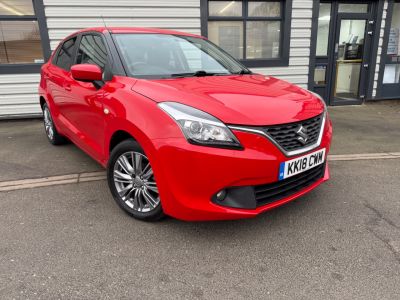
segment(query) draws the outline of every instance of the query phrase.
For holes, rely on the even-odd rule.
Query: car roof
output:
[[[203,38],[202,36],[194,34],[183,32],[171,30],[154,28],[150,28],[130,27],[91,27],[93,28],[88,28],[80,30],[70,35],[71,36],[81,33],[88,32],[98,32],[102,33],[107,31],[118,34],[119,33],[134,33],[138,34],[143,33],[164,34],[175,35],[190,36],[194,37]]]

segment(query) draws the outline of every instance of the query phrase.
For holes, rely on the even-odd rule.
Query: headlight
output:
[[[174,102],[164,102],[157,105],[175,120],[181,129],[184,135],[189,142],[194,144],[218,147],[241,149],[242,147],[237,139],[227,126],[213,116],[202,111],[186,105]]]

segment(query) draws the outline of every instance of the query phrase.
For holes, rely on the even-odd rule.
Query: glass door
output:
[[[362,17],[353,17],[342,15],[339,12],[336,34],[337,32],[334,53],[333,100],[334,104],[339,104],[345,102],[352,103],[361,103],[365,96],[365,89],[366,73],[368,64],[365,60],[364,49],[369,49],[366,43],[368,39],[366,30],[367,28],[368,18]]]
[[[367,93],[370,73],[371,46],[374,38],[379,38],[379,34],[374,34],[376,14],[374,10],[378,2],[368,1],[351,1],[341,0],[337,1],[321,0],[318,7],[318,13],[313,23],[311,62],[312,67],[309,77],[309,83],[310,89],[324,97],[327,103],[334,105],[359,104],[363,102]]]

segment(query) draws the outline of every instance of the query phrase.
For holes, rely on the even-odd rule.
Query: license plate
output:
[[[284,162],[280,163],[279,176],[279,181],[301,173],[319,165],[323,164],[325,160],[325,148],[315,152]]]

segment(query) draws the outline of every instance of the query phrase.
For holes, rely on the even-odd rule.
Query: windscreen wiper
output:
[[[171,74],[170,76],[175,78],[182,77],[202,77],[207,76],[224,75],[228,75],[231,73],[221,73],[211,72],[207,72],[203,70],[198,70],[200,71],[193,72],[181,73]]]
[[[246,74],[251,74],[253,73],[249,70],[247,69],[243,69],[239,71],[234,73],[235,74],[241,75]]]

